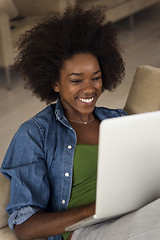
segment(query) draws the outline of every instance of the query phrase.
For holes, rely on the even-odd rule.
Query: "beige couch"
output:
[[[131,87],[125,107],[125,110],[130,114],[135,114],[145,112],[160,110],[160,69],[158,68],[153,67],[149,66],[141,66],[139,67],[138,67],[134,77],[133,83]],[[14,232],[9,229],[7,221],[8,217],[8,216],[5,210],[9,200],[9,185],[10,187],[9,180],[7,180],[1,173],[0,176],[0,239],[3,240],[17,240],[17,239]]]

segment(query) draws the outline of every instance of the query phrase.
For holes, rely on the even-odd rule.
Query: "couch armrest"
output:
[[[7,227],[1,228],[0,231],[0,239],[5,240],[18,240],[18,239],[15,234],[14,231],[10,230],[8,226]]]
[[[10,230],[9,226],[8,225],[8,215],[6,211],[7,210],[5,210],[10,198],[10,181],[0,173],[0,240],[18,240],[18,238],[16,236],[14,231]],[[46,240],[46,238],[42,238],[44,239],[38,239],[41,240]]]
[[[5,227],[1,229],[0,230],[0,239],[3,240],[18,240],[18,238],[16,236],[14,231],[10,230],[11,229],[7,226],[8,227]],[[48,240],[45,238],[41,239],[36,239],[39,240]]]
[[[6,211],[6,208],[10,198],[10,181],[0,173],[0,229],[8,225],[8,215]]]

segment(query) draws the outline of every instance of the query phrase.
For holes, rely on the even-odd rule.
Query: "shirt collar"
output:
[[[56,104],[55,111],[56,119],[61,120],[63,118],[64,114],[62,103],[61,102],[59,97]]]
[[[61,123],[67,126],[67,127],[71,127],[66,118],[64,114],[64,112],[62,104],[60,100],[60,98],[58,98],[55,109],[55,113],[56,119],[61,122],[63,122]]]

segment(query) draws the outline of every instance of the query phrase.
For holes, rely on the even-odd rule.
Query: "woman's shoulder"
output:
[[[49,105],[43,109],[35,115],[29,119],[34,119],[32,118],[37,119],[45,117],[43,116],[49,117],[55,115],[54,111],[55,113],[55,108],[56,104],[51,104]]]
[[[119,108],[115,109],[103,107],[95,107],[95,111],[94,109],[95,114],[99,117],[106,118],[111,118],[115,117],[126,116],[127,114],[124,110]]]

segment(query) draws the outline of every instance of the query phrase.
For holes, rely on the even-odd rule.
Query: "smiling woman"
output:
[[[85,11],[79,8],[68,8],[63,14],[53,13],[42,21],[22,37],[19,46],[19,53],[14,66],[23,76],[27,85],[38,98],[52,104],[20,126],[9,147],[2,165],[1,172],[11,180],[11,198],[7,210],[9,214],[9,227],[15,231],[19,239],[25,239],[29,240],[46,237],[51,240],[70,239],[77,239],[70,233],[64,231],[67,226],[94,214],[95,210],[97,163],[99,132],[99,126],[101,121],[108,118],[119,117],[127,114],[121,109],[108,109],[95,106],[98,99],[104,89],[112,90],[118,86],[124,75],[124,63],[117,44],[116,31],[112,23],[107,21],[101,9],[95,8]],[[57,101],[54,105],[52,101]],[[88,235],[89,239],[93,238]]]

